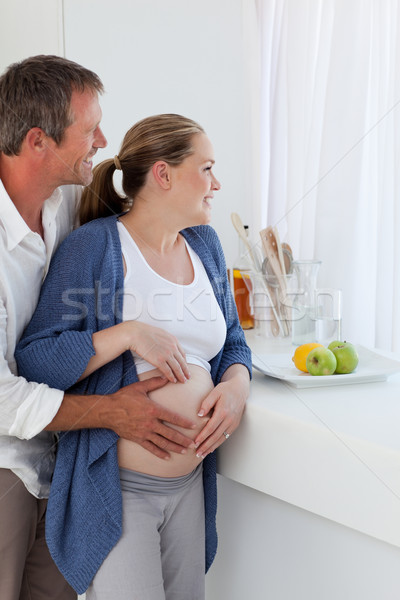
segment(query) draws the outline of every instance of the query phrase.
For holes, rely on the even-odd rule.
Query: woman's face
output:
[[[173,188],[176,193],[180,212],[182,217],[187,217],[187,226],[191,226],[210,223],[211,217],[211,203],[214,196],[214,192],[220,189],[221,185],[213,173],[214,155],[212,144],[205,134],[200,133],[194,135],[192,142],[193,153],[189,156],[178,166],[172,168],[174,188]]]

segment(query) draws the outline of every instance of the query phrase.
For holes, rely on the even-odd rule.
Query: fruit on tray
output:
[[[308,355],[310,351],[317,347],[321,347],[323,345],[318,343],[307,343],[301,345],[297,347],[292,358],[292,360],[298,369],[304,372],[308,372],[306,364],[306,360]]]
[[[339,374],[345,374],[353,372],[356,368],[358,364],[359,360],[358,354],[356,349],[354,345],[349,342],[334,341],[329,344],[328,348],[332,351],[336,358],[337,364],[335,372]]]
[[[311,375],[318,376],[331,375],[335,372],[337,365],[337,361],[334,353],[329,349],[323,346],[317,347],[310,351],[306,360],[306,366],[308,371]]]
[[[296,348],[292,360],[296,367],[303,372],[307,372],[315,376],[319,376],[337,374],[347,374],[353,372],[357,367],[359,360],[358,354],[354,345],[345,341],[335,340],[326,347],[316,342],[304,344]]]

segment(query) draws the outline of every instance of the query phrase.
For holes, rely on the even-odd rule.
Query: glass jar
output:
[[[233,279],[234,297],[240,323],[243,329],[250,329],[254,328],[254,317],[252,307],[252,300],[251,295],[252,291],[251,274],[251,266],[247,254],[247,250],[242,240],[239,237],[239,255],[233,266]],[[248,226],[245,225],[246,235],[248,235]]]
[[[298,260],[293,262],[294,272],[297,279],[295,290],[293,291],[292,312],[292,343],[297,346],[306,343],[315,342],[317,337],[316,330],[316,308],[315,291],[317,288],[317,279],[318,273],[321,263],[319,260]]]

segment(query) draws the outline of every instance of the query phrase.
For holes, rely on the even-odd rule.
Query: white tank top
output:
[[[123,308],[123,320],[137,320],[163,329],[176,337],[186,353],[186,359],[189,364],[196,364],[210,371],[209,361],[219,352],[225,342],[226,334],[226,322],[214,294],[211,284],[201,260],[185,240],[186,247],[192,262],[194,273],[193,282],[187,285],[181,285],[167,280],[158,274],[149,266],[135,242],[122,223],[118,221],[118,229],[124,258],[126,265],[126,275],[124,281]],[[155,368],[155,367],[132,351],[138,374]]]

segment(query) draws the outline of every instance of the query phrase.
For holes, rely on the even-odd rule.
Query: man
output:
[[[53,56],[37,56],[10,66],[0,78],[0,536],[0,600],[69,600],[77,594],[67,585],[51,560],[44,540],[44,516],[54,462],[54,431],[100,427],[112,429],[120,436],[137,442],[161,458],[169,458],[169,452],[181,452],[194,445],[192,441],[164,422],[191,429],[192,422],[156,405],[146,393],[165,384],[166,380],[157,378],[134,384],[108,396],[76,396],[18,377],[14,356],[15,347],[36,306],[41,286],[52,255],[64,237],[72,230],[82,185],[89,185],[92,179],[92,160],[98,149],[106,146],[106,140],[100,128],[101,112],[97,96],[103,92],[103,85],[96,74],[68,60]]]

